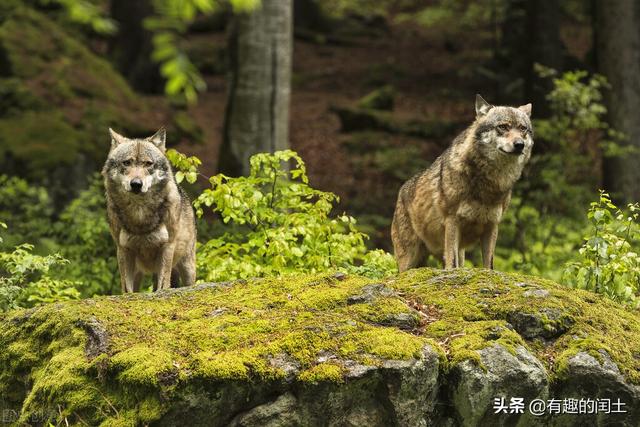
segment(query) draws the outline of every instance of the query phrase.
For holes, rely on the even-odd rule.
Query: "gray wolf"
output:
[[[477,94],[475,103],[476,119],[469,127],[456,137],[448,149],[432,163],[429,168],[408,180],[400,189],[391,228],[394,253],[400,271],[425,265],[428,252],[443,259],[444,267],[448,269],[462,266],[465,258],[465,249],[480,240],[484,267],[493,269],[493,259],[499,223],[510,202],[511,192],[531,154],[533,143],[533,132],[531,120],[531,103],[518,107],[492,106]]]
[[[166,132],[162,128],[152,136],[144,139],[129,139],[110,129],[111,147],[102,172],[106,191],[107,211],[111,234],[116,245],[118,263],[121,279],[122,292],[137,292],[144,273],[152,273],[156,278],[154,289],[166,289],[176,285],[179,277],[184,287],[195,283],[195,246],[196,240],[195,217],[189,199],[176,182],[169,162],[165,155]]]

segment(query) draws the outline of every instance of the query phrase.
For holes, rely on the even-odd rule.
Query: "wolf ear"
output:
[[[488,113],[491,108],[493,108],[493,105],[489,104],[487,101],[482,98],[480,94],[476,94],[475,107],[477,117],[481,117]]]
[[[529,103],[528,104],[518,107],[518,109],[526,114],[530,117],[532,112],[532,105],[533,104]]]
[[[113,130],[114,129],[109,128],[109,132],[111,137],[111,149],[112,149],[116,148],[119,144],[123,143],[126,139],[125,137],[119,134]]]
[[[151,142],[158,148],[162,151],[164,152],[166,148],[165,146],[166,138],[166,129],[162,126],[154,135],[146,139]]]

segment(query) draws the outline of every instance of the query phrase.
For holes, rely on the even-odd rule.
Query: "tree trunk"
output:
[[[556,0],[528,0],[527,5],[529,44],[529,54],[530,62],[528,66],[525,84],[525,99],[522,103],[532,102],[535,110],[535,116],[539,118],[550,116],[550,111],[546,96],[554,87],[548,78],[542,79],[535,73],[534,64],[538,63],[544,66],[553,68],[562,73],[564,62],[564,47],[560,37],[561,4]]]
[[[505,18],[502,24],[501,48],[498,53],[497,58],[498,70],[503,76],[498,88],[498,102],[503,102],[519,105],[529,102],[533,104],[534,115],[538,118],[547,117],[549,113],[546,98],[547,93],[551,90],[551,85],[548,79],[540,79],[535,72],[534,65],[536,63],[562,71],[564,52],[559,32],[560,24],[560,5],[557,0],[509,0],[506,4]],[[523,85],[514,85],[519,79]]]
[[[153,8],[150,0],[111,0],[111,15],[118,24],[118,33],[110,40],[109,52],[115,63],[116,67],[127,79],[133,88],[144,93],[163,93],[164,87],[164,82],[159,72],[158,64],[151,60],[151,53],[153,49],[151,32],[145,29],[143,25],[143,20],[153,14]]]
[[[292,37],[292,0],[262,0],[261,5],[251,13],[236,15],[232,30],[230,41],[230,83],[225,116],[224,139],[220,157],[220,171],[233,175],[249,173],[249,158],[254,154],[261,152],[272,152],[289,148],[288,132],[289,126],[289,108],[291,77]]]
[[[607,92],[606,101],[610,123],[613,128],[624,133],[627,139],[622,144],[633,146],[640,151],[640,32],[637,23],[640,18],[640,7],[635,0],[618,0],[614,1],[596,0],[597,59],[599,71],[605,75],[611,85],[611,89]],[[634,154],[605,159],[604,168],[605,188],[619,201],[628,202],[640,200],[640,154]]]

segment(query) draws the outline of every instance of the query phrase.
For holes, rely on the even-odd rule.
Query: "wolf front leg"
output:
[[[117,257],[120,276],[122,293],[130,293],[135,291],[135,274],[136,276],[135,267],[135,254],[127,248],[121,247],[117,247]]]
[[[460,231],[457,219],[453,216],[445,218],[444,255],[444,265],[445,269],[450,269],[459,267],[459,245]]]
[[[482,248],[483,264],[485,268],[490,269],[494,268],[493,264],[495,247],[497,239],[498,231],[498,223],[490,223],[485,230],[482,236]]]
[[[156,289],[167,289],[171,288],[171,276],[173,264],[173,260],[175,249],[175,242],[171,242],[163,245],[159,255],[157,269],[157,280]]]

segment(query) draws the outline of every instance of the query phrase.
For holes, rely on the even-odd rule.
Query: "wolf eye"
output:
[[[121,163],[125,166],[130,166],[132,163],[132,161],[130,160],[126,160]]]
[[[145,167],[151,167],[153,164],[153,162],[151,161],[145,161],[144,164]]]
[[[520,125],[519,128],[521,132],[525,133],[529,130],[528,129],[526,126],[522,125]]]
[[[505,132],[509,130],[510,129],[510,125],[508,124],[500,124],[499,126],[498,124],[498,129]]]

